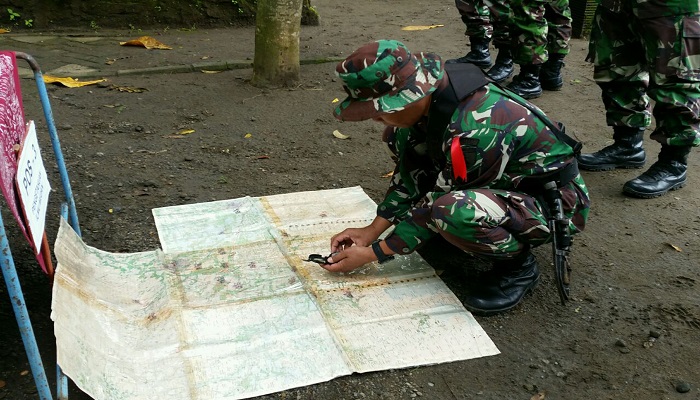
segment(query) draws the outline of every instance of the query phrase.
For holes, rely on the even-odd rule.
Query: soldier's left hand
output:
[[[349,272],[377,259],[371,247],[359,246],[352,246],[328,258],[328,264],[320,265],[325,269],[332,272]]]

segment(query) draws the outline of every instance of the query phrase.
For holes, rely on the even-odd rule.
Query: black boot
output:
[[[510,310],[519,304],[525,295],[537,285],[539,278],[539,272],[538,265],[532,252],[528,251],[512,260],[495,262],[493,268],[484,278],[483,282],[478,282],[463,301],[465,308],[477,315],[487,316]]]
[[[513,63],[512,54],[510,48],[504,47],[499,49],[494,66],[485,73],[495,82],[500,83],[504,81],[510,77],[513,72]]]
[[[447,60],[446,63],[472,63],[482,68],[486,68],[490,67],[492,62],[489,50],[489,40],[480,38],[470,38],[470,51],[464,56],[459,58]]]
[[[563,79],[561,73],[561,68],[563,67],[565,55],[563,54],[550,54],[549,58],[542,66],[539,77],[541,85],[544,90],[556,91],[561,89],[563,85]]]
[[[614,133],[614,143],[596,152],[587,154],[580,154],[578,157],[578,164],[580,169],[592,171],[602,171],[611,170],[617,168],[641,168],[645,164],[646,156],[643,146],[643,142],[644,128],[615,126],[613,127]]]
[[[645,172],[638,177],[625,183],[623,187],[623,192],[629,196],[641,198],[653,198],[661,196],[671,190],[679,189],[686,185],[687,159],[691,147],[687,146],[673,146],[663,145],[657,161]]]
[[[539,97],[543,91],[539,81],[539,76],[541,65],[530,64],[520,65],[520,73],[514,77],[511,83],[507,87],[509,90],[525,99],[530,99]]]

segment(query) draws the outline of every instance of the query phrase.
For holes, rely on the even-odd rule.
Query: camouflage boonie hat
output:
[[[369,119],[381,114],[404,110],[405,106],[426,96],[435,90],[443,76],[443,66],[439,56],[429,53],[411,54],[402,42],[392,40],[381,40],[365,45],[355,51],[336,66],[336,74],[343,82],[343,87],[349,96],[334,110],[335,118],[346,121],[359,121]]]

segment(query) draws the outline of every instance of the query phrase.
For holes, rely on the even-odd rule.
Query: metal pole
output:
[[[16,57],[27,60],[34,72],[34,76],[41,102],[56,160],[62,184],[65,194],[65,199],[68,205],[69,211],[69,223],[79,236],[81,236],[76,208],[64,159],[62,153],[58,136],[53,117],[47,92],[46,87],[44,83],[42,74],[37,62],[29,55],[25,53],[16,52]]]
[[[68,379],[60,367],[57,362],[56,366],[57,382],[56,392],[57,394],[57,400],[68,400],[69,396],[68,389]],[[66,203],[62,203],[61,208],[61,214],[64,219],[68,220],[68,206]]]
[[[7,238],[4,224],[0,215],[0,263],[2,268],[3,276],[7,286],[10,299],[19,328],[36,386],[41,400],[52,400],[51,392],[49,386],[39,351],[31,324],[21,288]]]

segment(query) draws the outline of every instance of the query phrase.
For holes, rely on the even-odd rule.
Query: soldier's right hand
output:
[[[333,236],[331,240],[331,253],[334,253],[342,251],[354,245],[366,247],[370,245],[378,236],[370,226],[362,228],[348,228]]]

